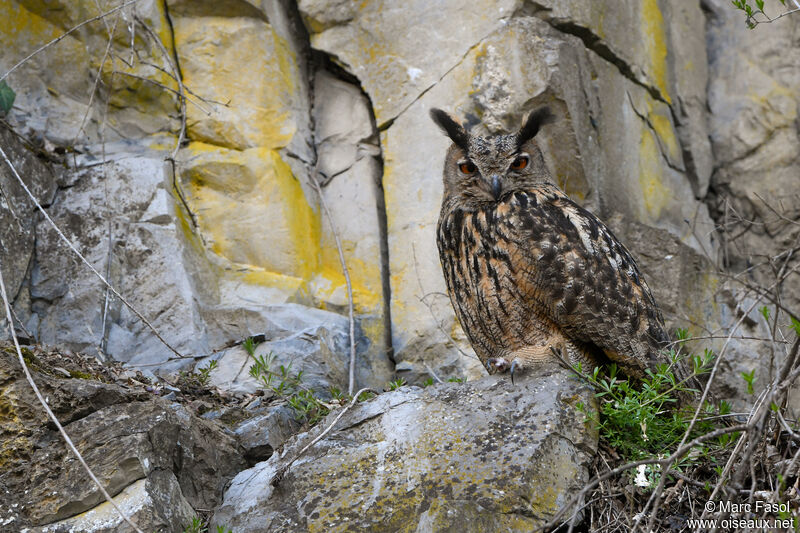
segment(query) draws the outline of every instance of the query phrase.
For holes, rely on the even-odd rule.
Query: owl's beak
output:
[[[495,200],[499,199],[502,189],[500,178],[498,175],[493,175],[491,181],[491,185],[492,193],[495,199]]]

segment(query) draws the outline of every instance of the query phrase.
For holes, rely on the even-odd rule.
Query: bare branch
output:
[[[276,471],[270,483],[274,486],[280,483],[286,472],[292,464],[296,461],[309,449],[322,439],[328,433],[332,430],[335,425],[350,408],[357,402],[359,397],[365,392],[371,392],[377,395],[371,388],[361,388],[352,398],[350,404],[343,408],[330,424],[316,437],[303,448],[287,462]]]
[[[4,80],[14,71],[33,57],[51,46],[57,43],[75,31],[90,23],[108,16],[122,9],[139,1],[140,0],[130,0],[122,4],[95,17],[88,19],[73,27],[66,32],[42,46],[27,56],[16,64],[4,74],[0,77],[0,81]]]
[[[86,471],[89,476],[96,485],[105,498],[114,508],[124,521],[128,523],[133,529],[139,533],[143,533],[141,529],[123,512],[103,486],[81,455],[57,418],[50,408],[33,379],[25,362],[13,325],[10,303],[8,299],[2,274],[2,265],[0,265],[0,290],[6,315],[8,320],[9,328],[19,360],[25,374],[27,380],[34,392],[38,400],[45,410],[47,414],[59,431],[67,445]]]
[[[354,309],[353,291],[349,271],[344,256],[342,244],[331,213],[329,210],[320,185],[318,179],[318,171],[315,169],[311,178],[311,183],[317,193],[320,200],[320,204],[329,222],[335,241],[340,262],[345,280],[348,299],[349,321],[350,351],[348,394],[352,394],[355,386],[355,371],[356,349]]]

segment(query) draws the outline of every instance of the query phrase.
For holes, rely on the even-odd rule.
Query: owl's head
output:
[[[517,132],[484,137],[473,135],[453,116],[439,109],[432,109],[430,113],[433,120],[453,141],[447,153],[443,175],[445,203],[451,199],[457,199],[462,207],[476,208],[497,202],[511,193],[552,181],[541,152],[534,138],[542,126],[552,121],[553,116],[547,107],[531,112]]]

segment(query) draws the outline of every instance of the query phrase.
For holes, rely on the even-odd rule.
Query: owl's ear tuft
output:
[[[466,151],[468,150],[469,140],[469,136],[464,127],[450,114],[440,109],[432,108],[429,113],[432,119],[448,136],[459,147]]]
[[[555,117],[547,106],[534,111],[528,115],[517,135],[517,142],[519,146],[536,136],[536,135],[542,126],[555,121]]]

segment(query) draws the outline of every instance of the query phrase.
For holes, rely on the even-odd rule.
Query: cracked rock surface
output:
[[[113,381],[114,376],[96,363],[80,366],[71,361],[72,357],[25,350],[35,381],[64,428],[95,474],[122,509],[145,531],[182,531],[199,509],[212,508],[219,503],[225,483],[248,465],[237,442],[217,425],[200,419],[182,405],[155,397],[140,387],[100,381]],[[0,357],[0,487],[4,503],[0,518],[3,531],[20,531],[29,526],[32,531],[58,533],[71,531],[122,532],[132,531],[107,502],[70,451],[36,399],[11,348],[4,344]]]
[[[421,388],[406,386],[355,406],[342,417],[333,430],[296,460],[276,485],[271,484],[276,472],[331,423],[338,412],[330,415],[315,428],[290,440],[281,452],[234,477],[212,522],[243,533],[263,531],[418,531],[529,531],[547,521],[588,479],[588,469],[598,442],[596,432],[584,423],[585,417],[576,404],[593,405],[593,394],[566,369],[548,365],[512,384],[508,376],[491,376],[470,383],[447,383]]]

